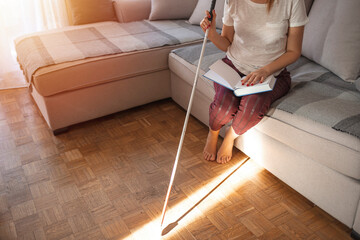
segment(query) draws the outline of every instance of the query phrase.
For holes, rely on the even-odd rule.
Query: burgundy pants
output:
[[[215,94],[214,100],[211,104],[209,110],[209,125],[212,130],[216,131],[232,120],[232,126],[236,134],[241,135],[254,126],[262,119],[269,109],[272,103],[286,94],[290,90],[291,80],[290,73],[285,69],[276,77],[277,79],[273,91],[266,92],[239,97],[236,97],[232,91],[214,82]],[[222,60],[237,71],[241,76],[245,76],[241,72],[237,70],[233,64],[227,57]]]

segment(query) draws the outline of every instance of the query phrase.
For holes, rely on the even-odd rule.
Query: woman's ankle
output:
[[[232,127],[231,125],[227,130],[225,136],[226,139],[234,141],[239,135],[237,134],[236,133]]]
[[[209,135],[216,136],[218,136],[220,132],[220,130],[212,130],[210,127],[209,129]]]
[[[217,143],[219,134],[219,131],[214,131],[209,128],[209,131],[207,139],[205,145],[204,149],[203,154],[205,160],[212,161],[216,160],[217,147]]]

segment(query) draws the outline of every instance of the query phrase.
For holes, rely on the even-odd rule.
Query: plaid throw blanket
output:
[[[173,45],[200,40],[202,39],[204,35],[200,27],[188,24],[184,20],[168,21],[144,21],[126,23],[108,22],[91,24],[80,26],[73,26],[56,30],[42,32],[21,37],[15,40],[16,49],[19,63],[23,69],[27,78],[31,81],[32,76],[36,70],[42,67],[65,62],[106,55],[136,51],[159,47],[167,45]]]
[[[344,132],[360,138],[360,92],[356,90],[355,85],[344,81],[329,71],[303,57],[301,57],[298,61],[286,68],[292,72],[293,87],[288,94],[274,103],[271,107],[296,115],[306,118],[330,127],[338,131]],[[173,53],[190,63],[197,66],[198,61],[200,54],[201,46],[196,45],[174,50]],[[226,55],[219,50],[212,44],[208,42],[201,67],[202,71],[207,71],[210,65]],[[314,69],[314,71],[305,72],[303,67],[309,63]]]
[[[291,89],[289,93],[280,100],[274,103],[274,107],[281,110],[308,118],[327,126],[331,127],[336,130],[344,132],[360,138],[360,92],[356,91],[353,84],[345,82],[331,72],[326,72],[313,80],[308,82],[301,82],[297,84]]]

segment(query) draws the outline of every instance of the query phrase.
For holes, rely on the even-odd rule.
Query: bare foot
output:
[[[210,161],[215,161],[216,159],[216,154],[218,137],[220,130],[216,131],[209,129],[209,131],[207,139],[203,152],[204,159]]]
[[[230,161],[232,157],[232,153],[234,141],[239,135],[237,135],[234,131],[232,127],[230,127],[227,131],[225,135],[224,139],[220,148],[217,154],[217,162],[222,164],[226,163]]]

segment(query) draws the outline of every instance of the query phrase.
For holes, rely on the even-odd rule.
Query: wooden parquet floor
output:
[[[159,239],[159,219],[185,115],[184,111],[171,100],[164,100],[70,127],[70,131],[59,136],[53,136],[28,93],[26,89],[0,91],[0,239],[97,239]],[[179,221],[175,227],[161,239],[349,239],[349,229],[327,214],[268,172],[249,160],[202,202]],[[202,151],[207,133],[207,127],[191,117],[166,217],[166,225],[177,220],[245,159],[245,155],[234,149],[234,158],[229,164],[221,165],[203,160]]]

